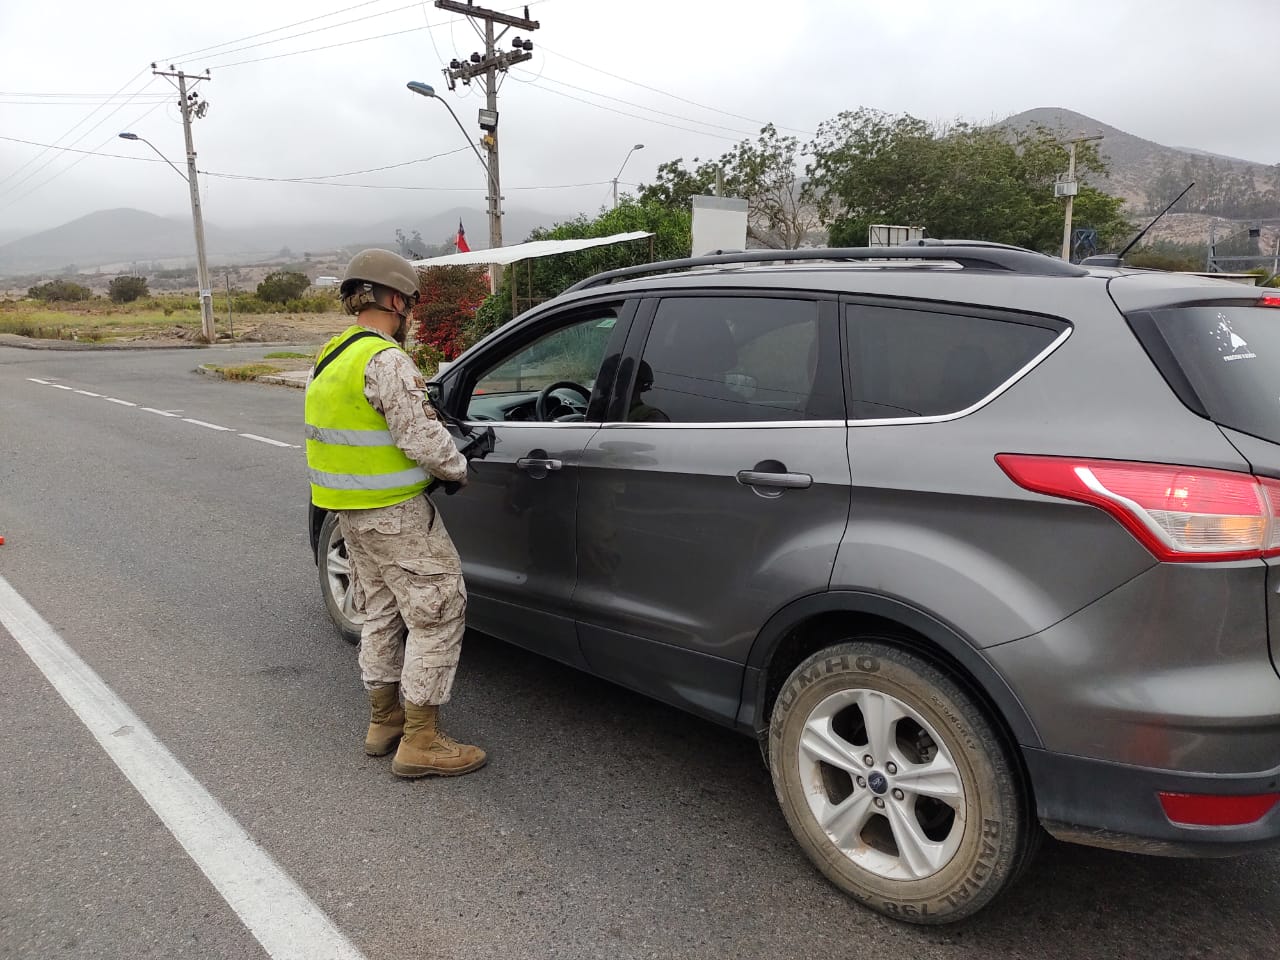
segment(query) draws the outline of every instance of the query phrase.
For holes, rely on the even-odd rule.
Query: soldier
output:
[[[457,743],[439,728],[439,707],[449,700],[463,636],[466,595],[459,557],[441,518],[424,492],[432,483],[465,484],[468,464],[426,397],[426,383],[403,348],[411,312],[419,297],[417,272],[406,260],[384,249],[359,252],[350,262],[340,289],[343,306],[356,322],[322,348],[307,387],[305,405],[307,458],[314,504],[336,512],[365,608],[358,662],[372,708],[364,749],[370,756],[384,756],[399,744],[391,768],[398,777],[465,774],[483,766],[487,755],[479,747]]]

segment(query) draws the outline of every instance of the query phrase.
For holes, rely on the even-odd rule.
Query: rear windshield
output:
[[[1280,444],[1280,309],[1272,307],[1199,305],[1154,311],[1151,317],[1205,413],[1216,423]]]

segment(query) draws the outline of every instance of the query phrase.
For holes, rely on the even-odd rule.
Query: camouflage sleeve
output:
[[[420,372],[406,353],[398,349],[389,349],[376,354],[367,364],[365,378],[365,394],[370,403],[385,416],[394,443],[407,455],[433,476],[446,481],[466,480],[467,461],[458,450],[451,435],[436,415],[426,396],[426,384]]]

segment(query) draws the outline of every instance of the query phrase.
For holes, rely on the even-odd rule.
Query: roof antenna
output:
[[[1153,226],[1195,186],[1194,180],[1162,211],[1142,230],[1133,238],[1119,254],[1107,254],[1091,256],[1082,261],[1082,266],[1100,266],[1117,267],[1121,266],[1125,255],[1142,239]]]

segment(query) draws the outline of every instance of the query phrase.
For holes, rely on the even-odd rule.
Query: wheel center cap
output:
[[[875,794],[880,795],[884,794],[888,789],[888,781],[884,774],[878,771],[873,771],[868,778],[868,784],[870,788]]]

